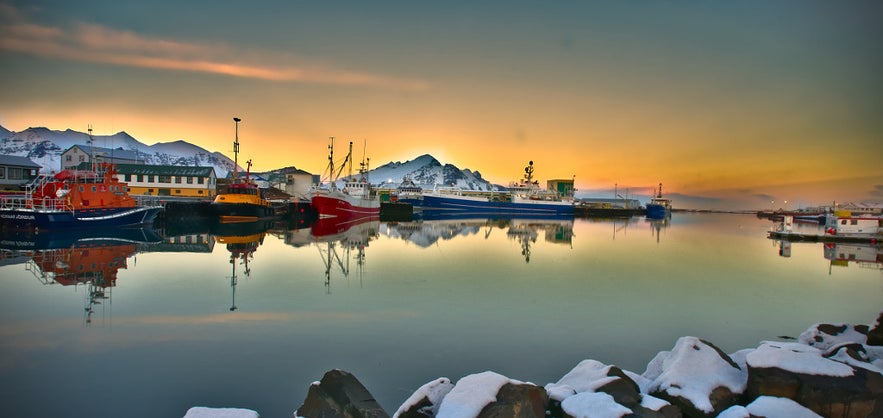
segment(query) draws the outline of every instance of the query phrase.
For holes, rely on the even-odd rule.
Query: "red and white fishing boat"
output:
[[[352,220],[366,217],[379,216],[380,210],[380,202],[377,196],[371,196],[370,186],[367,176],[367,164],[363,161],[360,165],[359,175],[356,177],[350,174],[347,178],[342,189],[338,187],[336,180],[341,171],[335,173],[333,157],[333,136],[329,148],[329,169],[330,183],[329,188],[315,188],[311,194],[311,206],[321,218],[335,217],[341,220]],[[352,173],[352,142],[350,142],[349,152],[341,166],[341,170],[348,162]]]

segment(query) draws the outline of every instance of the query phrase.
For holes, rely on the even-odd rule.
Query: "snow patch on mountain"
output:
[[[424,154],[414,159],[403,162],[390,162],[368,172],[370,183],[384,187],[396,187],[407,178],[424,189],[431,189],[437,186],[442,187],[448,187],[452,186],[470,190],[495,190],[499,188],[482,178],[480,172],[467,169],[462,170],[451,164],[443,164],[430,155]]]

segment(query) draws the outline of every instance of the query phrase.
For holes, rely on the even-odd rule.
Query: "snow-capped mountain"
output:
[[[390,162],[368,172],[370,184],[396,188],[406,177],[426,190],[438,186],[454,186],[468,190],[499,190],[500,188],[483,179],[478,171],[462,170],[451,164],[442,164],[429,154],[403,162]],[[145,145],[125,132],[112,135],[93,135],[91,144],[97,147],[134,151],[147,165],[212,166],[219,178],[226,177],[229,171],[233,170],[234,162],[222,153],[210,151],[182,140],[151,145]],[[62,153],[74,145],[89,146],[89,134],[72,130],[58,131],[41,127],[31,128],[18,132],[12,132],[0,126],[0,153],[25,157],[42,166],[42,172],[60,171]],[[269,179],[272,174],[297,169],[290,167],[263,173]]]
[[[123,131],[113,135],[93,135],[92,146],[131,151],[135,151],[146,164],[157,165],[206,166],[214,167],[217,177],[225,177],[233,168],[234,164],[232,160],[221,153],[209,151],[181,140],[147,146]],[[72,130],[56,131],[41,127],[31,128],[18,132],[12,132],[0,126],[0,153],[10,155],[27,157],[41,166],[43,172],[59,171],[61,164],[61,154],[73,145],[89,145],[89,134]]]
[[[402,183],[403,179],[408,178],[417,185],[425,189],[431,189],[436,186],[453,186],[469,190],[495,190],[496,186],[483,179],[478,171],[472,171],[468,169],[462,170],[451,164],[442,164],[431,155],[425,154],[412,160],[401,162],[390,162],[368,172],[368,177],[371,184],[387,187],[395,187]]]

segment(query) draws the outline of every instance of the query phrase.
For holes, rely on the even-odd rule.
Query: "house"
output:
[[[149,195],[212,198],[216,195],[217,178],[213,167],[176,166],[135,164],[115,164],[118,179],[128,184],[129,193],[135,195]],[[88,163],[83,163],[76,169],[88,169]]]
[[[313,185],[318,184],[318,177],[303,170],[297,169],[286,174],[285,179],[284,191],[290,195],[294,196],[300,199],[308,199],[309,193]]]
[[[24,185],[36,177],[41,167],[40,165],[35,163],[26,157],[5,155],[0,155],[0,189],[9,190],[19,190]]]
[[[99,163],[104,162],[118,164],[144,164],[143,158],[139,159],[137,151],[125,150],[121,148],[113,149],[87,145],[74,145],[62,153],[61,160],[61,170],[71,169],[75,169],[82,163],[91,163],[94,155],[94,162]]]

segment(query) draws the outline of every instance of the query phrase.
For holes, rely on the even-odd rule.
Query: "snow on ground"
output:
[[[192,407],[187,412],[183,418],[259,418],[259,414],[252,410],[236,408],[220,408],[198,407]]]
[[[444,377],[432,381],[423,385],[408,398],[398,409],[394,414],[392,418],[396,418],[411,408],[426,397],[432,405],[432,416],[436,416],[440,404],[444,397],[452,390],[454,386],[449,379]]]
[[[444,398],[438,410],[437,418],[451,418],[476,417],[486,405],[496,401],[496,395],[503,386],[508,383],[519,384],[523,383],[490,371],[469,375],[460,379]]]
[[[802,374],[844,377],[853,375],[853,370],[850,366],[822,357],[822,352],[815,348],[800,343],[774,342],[764,341],[759,348],[748,354],[746,358],[748,365],[754,368],[770,368],[774,367],[793,372]]]
[[[556,383],[547,384],[545,388],[550,398],[558,401],[562,401],[575,394],[586,392],[595,392],[598,388],[620,377],[614,376],[608,376],[611,367],[595,360],[584,360],[564,376]]]
[[[677,396],[687,399],[700,410],[709,413],[714,409],[708,397],[716,387],[725,387],[734,393],[742,393],[747,383],[747,372],[731,365],[711,346],[695,337],[680,337],[671,352],[661,352],[652,360],[643,376],[654,381],[649,388],[649,392],[663,391],[673,396]]]
[[[790,399],[767,396],[760,396],[747,406],[734,406],[727,409],[717,416],[720,418],[748,418],[751,416],[756,416],[770,418],[821,418],[819,415]]]
[[[575,418],[618,418],[633,413],[630,409],[617,403],[611,395],[601,392],[583,392],[569,397],[561,403],[562,410],[569,415]]]

